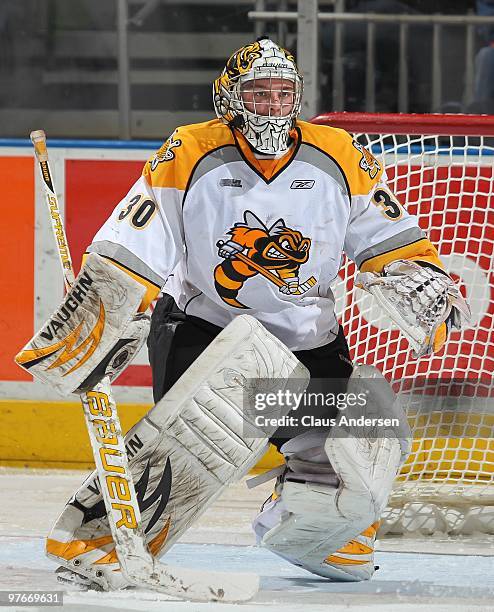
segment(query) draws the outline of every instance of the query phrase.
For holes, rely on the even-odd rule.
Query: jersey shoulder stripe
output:
[[[382,164],[364,147],[359,143],[346,131],[338,128],[314,124],[298,120],[297,124],[301,130],[303,142],[316,147],[329,156],[340,166],[346,178],[352,196],[365,195],[369,193],[382,177],[383,171]]]
[[[184,191],[189,181],[193,171],[200,159],[212,151],[221,147],[234,144],[234,140],[230,128],[217,119],[206,122],[178,127],[161,147],[148,161],[143,170],[143,176],[151,187],[162,188],[173,188]]]

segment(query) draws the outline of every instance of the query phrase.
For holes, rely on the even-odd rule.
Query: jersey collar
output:
[[[251,146],[242,134],[237,130],[231,127],[233,137],[241,155],[244,160],[251,169],[267,183],[272,182],[291,162],[294,158],[301,144],[301,132],[297,126],[289,133],[293,141],[291,148],[282,157],[275,159],[257,159]]]

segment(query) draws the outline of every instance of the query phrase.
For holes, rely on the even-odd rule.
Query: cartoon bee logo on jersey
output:
[[[316,280],[313,276],[301,283],[299,277],[299,268],[308,260],[311,243],[310,238],[305,237],[298,231],[287,227],[283,219],[278,219],[269,229],[253,212],[245,211],[243,222],[235,224],[227,233],[232,238],[217,243],[219,256],[225,259],[214,269],[215,288],[222,300],[231,306],[244,309],[249,308],[236,299],[246,280],[259,274],[278,287],[280,292],[287,295],[301,295],[315,285]]]

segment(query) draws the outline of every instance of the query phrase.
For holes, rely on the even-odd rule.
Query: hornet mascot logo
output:
[[[278,287],[280,292],[287,295],[301,295],[315,285],[316,279],[312,276],[304,282],[300,283],[298,274],[301,265],[308,261],[311,240],[297,231],[287,227],[283,219],[278,219],[269,229],[253,212],[247,211],[244,214],[244,222],[235,224],[227,233],[232,237],[225,242],[221,241],[217,243],[219,256],[225,259],[214,269],[215,288],[222,300],[231,306],[244,309],[249,308],[237,300],[238,293],[248,279],[260,274]]]

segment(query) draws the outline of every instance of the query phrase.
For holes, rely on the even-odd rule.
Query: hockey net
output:
[[[355,265],[346,259],[334,288],[337,310],[355,361],[378,366],[402,399],[414,436],[412,454],[399,474],[382,523],[381,534],[418,533],[423,535],[440,532],[450,534],[494,533],[494,386],[491,381],[494,369],[494,117],[465,115],[377,115],[357,113],[330,113],[313,118],[313,122],[342,128],[351,133],[385,165],[389,185],[405,208],[418,217],[420,225],[437,247],[449,273],[458,281],[472,308],[473,318],[470,329],[453,333],[440,355],[414,360],[406,342],[393,324],[374,303],[370,295],[353,286]]]

